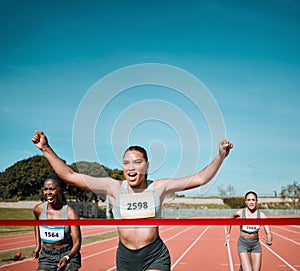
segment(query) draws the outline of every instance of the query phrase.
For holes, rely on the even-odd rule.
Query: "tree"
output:
[[[0,176],[0,189],[2,192],[1,196],[5,199],[40,199],[42,195],[41,190],[45,177],[53,173],[54,172],[50,165],[45,157],[41,156],[36,156],[19,161],[12,166],[6,169]]]
[[[288,199],[292,199],[292,207],[295,209],[299,209],[300,207],[300,186],[296,181],[292,184],[290,184],[284,187],[282,187],[281,192],[281,198],[284,200]]]
[[[70,167],[76,172],[80,172],[80,173],[89,175],[95,177],[105,177],[109,176],[107,172],[104,167],[100,164],[95,162],[90,162],[80,161],[82,162],[73,163]],[[67,185],[67,191],[70,198],[74,198],[77,201],[91,201],[93,200],[97,202],[100,198],[101,200],[105,200],[106,196],[101,194],[96,194],[92,192],[86,191],[71,185]]]
[[[125,179],[124,175],[122,170],[116,169],[110,169],[106,167],[104,167],[105,170],[111,178],[122,181]]]
[[[44,156],[37,155],[17,162],[3,172],[0,172],[0,196],[2,199],[29,200],[41,200],[43,197],[42,189],[44,181],[48,176],[55,173],[47,160]],[[75,171],[90,175],[96,177],[102,177],[109,176],[123,181],[124,178],[121,170],[116,169],[112,170],[102,166],[101,164],[94,162],[78,162],[69,166]],[[66,199],[75,199],[78,201],[90,201],[94,200],[105,199],[105,195],[100,195],[87,191],[83,190],[71,185],[67,185],[66,192]]]
[[[228,187],[219,186],[217,187],[219,192],[219,195],[223,197],[224,196],[230,196],[234,195],[235,191],[234,193],[234,187],[231,185],[226,186]]]

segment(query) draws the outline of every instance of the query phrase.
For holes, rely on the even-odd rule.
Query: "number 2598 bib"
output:
[[[61,241],[64,240],[64,226],[40,226],[40,233],[41,239],[43,242],[50,243],[56,243]]]
[[[120,196],[120,208],[121,218],[124,219],[133,219],[146,218],[155,217],[155,206],[153,193],[149,193],[147,192],[145,193],[140,193],[124,194]]]

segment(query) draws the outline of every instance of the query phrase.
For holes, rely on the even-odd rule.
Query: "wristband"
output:
[[[67,255],[65,255],[64,258],[66,258],[67,261],[71,260],[69,259],[71,258]]]

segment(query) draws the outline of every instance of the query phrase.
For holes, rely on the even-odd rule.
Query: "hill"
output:
[[[44,156],[37,155],[30,158],[19,161],[0,174],[0,197],[2,201],[8,200],[12,201],[25,200],[41,200],[43,196],[42,191],[43,182],[49,175],[54,173],[52,168]],[[123,174],[121,170],[107,168],[96,162],[79,162],[69,165],[74,171],[79,172],[93,176],[98,177],[110,176],[116,179],[123,180]],[[75,200],[76,201],[98,201],[105,197],[102,195],[97,195],[91,192],[85,191],[71,185],[67,185],[66,192],[66,198]]]

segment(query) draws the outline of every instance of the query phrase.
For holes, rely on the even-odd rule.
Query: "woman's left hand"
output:
[[[62,258],[61,258],[58,264],[58,266],[57,271],[63,270],[63,266],[64,268],[67,264],[67,259],[68,258],[64,257]]]
[[[219,145],[219,153],[223,158],[227,157],[230,151],[233,147],[233,144],[230,142],[226,140],[222,140]]]

